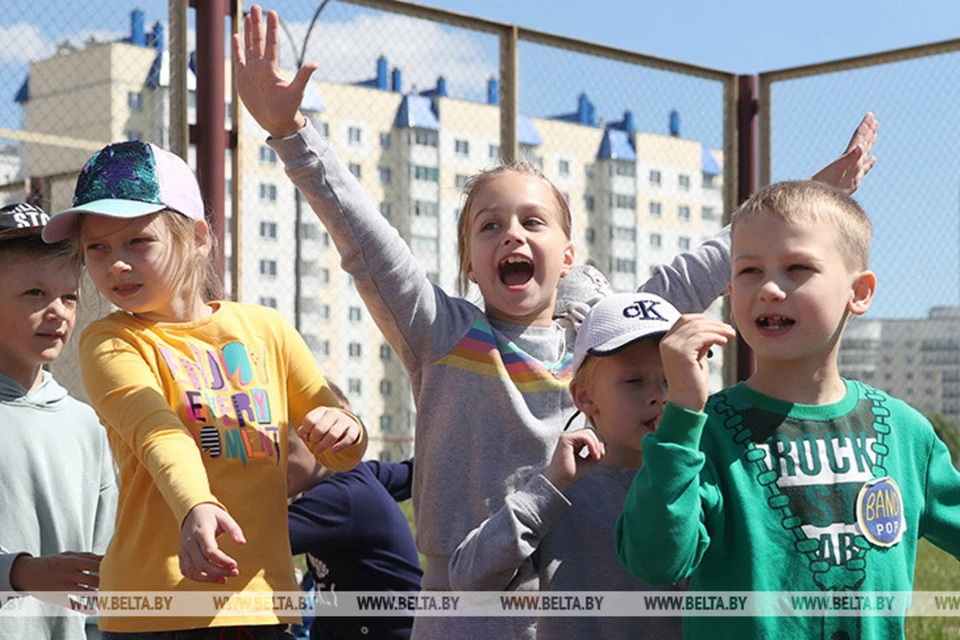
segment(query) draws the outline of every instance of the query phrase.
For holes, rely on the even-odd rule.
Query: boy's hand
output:
[[[594,429],[590,428],[585,428],[574,431],[562,433],[550,463],[543,474],[558,490],[562,492],[589,474],[605,453],[605,446]],[[585,446],[588,450],[587,458],[581,458],[579,453]]]
[[[316,457],[328,449],[332,453],[337,453],[357,442],[361,434],[361,428],[358,422],[349,414],[337,408],[326,406],[322,406],[314,409],[305,416],[303,424],[298,430],[299,437]]]
[[[863,178],[873,167],[876,163],[876,157],[870,155],[877,138],[877,132],[879,124],[872,112],[868,112],[855,131],[844,153],[837,159],[812,176],[812,180],[838,187],[848,195],[852,195],[858,188]]]
[[[10,584],[14,590],[28,593],[49,591],[66,592],[84,591],[99,588],[99,566],[103,556],[85,552],[64,552],[54,555],[37,557],[29,556],[20,556],[13,563],[10,573]]]
[[[722,346],[735,336],[734,328],[725,323],[713,320],[701,314],[688,314],[682,316],[661,341],[660,352],[668,388],[668,401],[675,405],[693,411],[703,411],[708,397],[709,369],[706,361],[712,345]]]
[[[279,17],[275,11],[268,12],[265,31],[260,6],[255,3],[244,21],[243,42],[239,33],[233,36],[233,50],[237,87],[241,100],[255,120],[273,137],[280,138],[294,134],[306,124],[305,117],[298,111],[307,83],[318,66],[314,63],[306,63],[297,73],[293,81],[288,83],[280,74],[278,65],[279,53],[278,35],[279,27]]]
[[[227,578],[239,575],[237,562],[219,549],[216,539],[219,535],[225,533],[237,544],[246,544],[242,530],[236,521],[222,508],[212,503],[201,503],[191,509],[182,525],[179,552],[180,571],[184,577],[200,582],[226,584]]]

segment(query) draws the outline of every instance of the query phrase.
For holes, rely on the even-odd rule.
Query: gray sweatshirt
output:
[[[455,552],[450,565],[452,588],[461,591],[513,589],[516,580],[526,580],[531,573],[538,577],[541,591],[586,591],[590,592],[664,590],[651,588],[631,576],[619,561],[614,542],[615,525],[637,469],[620,469],[597,467],[585,478],[562,493],[539,472],[526,473],[522,485],[506,497],[504,506],[480,526],[472,531]],[[562,638],[645,639],[668,639],[681,637],[680,619],[661,617],[549,617],[538,618],[536,630],[537,640],[553,640]],[[683,586],[669,588],[680,590]]]
[[[490,321],[474,303],[448,295],[430,282],[423,267],[397,232],[384,218],[328,144],[310,124],[293,136],[268,141],[286,165],[286,171],[328,230],[340,253],[342,266],[352,277],[374,321],[403,362],[410,379],[417,410],[413,495],[418,549],[428,558],[422,583],[425,590],[449,590],[448,564],[454,551],[467,534],[503,506],[508,480],[520,467],[545,465],[574,406],[568,392],[574,335],[557,324],[548,327],[516,326]],[[729,234],[726,230],[691,253],[679,256],[669,265],[660,268],[642,288],[664,296],[683,312],[701,312],[726,289],[729,275]],[[483,629],[455,618],[420,618],[414,626],[416,638],[524,637],[515,624],[505,631],[502,619],[488,618]]]
[[[0,436],[4,442],[0,449],[0,591],[11,591],[10,572],[14,561],[19,555],[46,556],[68,551],[104,553],[113,531],[117,497],[115,470],[105,431],[90,407],[74,399],[48,373],[44,372],[40,386],[29,393],[19,384],[0,374]],[[85,639],[85,617],[72,615],[65,617],[0,617],[0,640],[16,640],[42,638]],[[46,606],[31,598],[7,603],[7,607],[27,608],[42,616]]]

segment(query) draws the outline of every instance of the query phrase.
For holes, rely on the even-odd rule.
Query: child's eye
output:
[[[524,221],[524,226],[533,227],[541,226],[545,223],[543,221],[537,218],[530,218]]]
[[[106,247],[101,243],[90,243],[84,246],[84,251],[88,252],[101,251]]]
[[[788,271],[802,271],[809,270],[812,268],[808,265],[802,264],[793,264],[788,267]]]
[[[34,288],[26,291],[24,295],[35,297],[41,297],[45,295],[45,293],[43,290]]]
[[[489,221],[484,223],[480,227],[480,231],[488,231],[494,229],[498,226],[496,222]]]
[[[760,272],[758,268],[754,267],[745,267],[737,271],[737,275],[749,275],[756,274]]]
[[[62,298],[63,302],[69,306],[76,305],[78,302],[78,294],[65,294]]]

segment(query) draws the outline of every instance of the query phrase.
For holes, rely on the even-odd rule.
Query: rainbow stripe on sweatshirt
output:
[[[435,364],[452,367],[495,378],[508,379],[523,393],[567,389],[572,377],[572,366],[573,354],[566,353],[559,362],[552,364],[542,362],[532,357],[512,342],[499,345],[494,336],[492,327],[483,319],[479,317],[467,333],[453,349]]]

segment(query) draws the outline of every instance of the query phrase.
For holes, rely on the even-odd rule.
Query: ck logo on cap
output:
[[[652,300],[639,300],[623,309],[623,315],[628,318],[641,318],[645,320],[657,320],[666,322],[668,320],[660,314],[656,308],[661,302]]]

